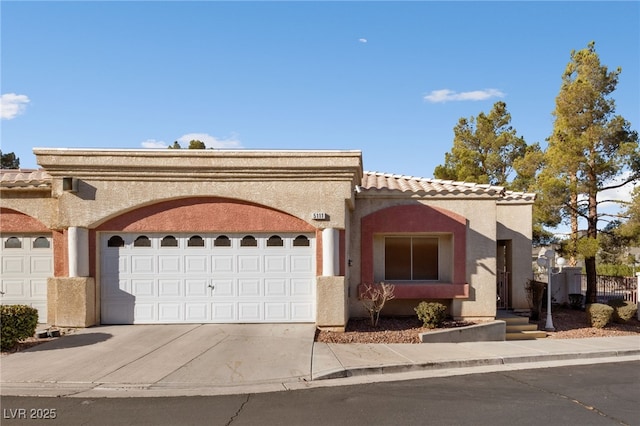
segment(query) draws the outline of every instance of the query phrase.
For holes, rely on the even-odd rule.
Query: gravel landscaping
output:
[[[344,333],[317,330],[316,337],[316,342],[333,343],[419,343],[419,333],[430,332],[434,329],[423,328],[421,323],[415,315],[411,317],[381,317],[377,327],[371,327],[369,319],[351,319]],[[562,339],[632,335],[640,335],[640,322],[636,317],[624,324],[612,323],[601,329],[588,326],[586,313],[583,311],[557,307],[552,312],[553,321],[556,331],[547,333],[547,338]],[[470,325],[470,323],[448,321],[440,328],[446,328]],[[546,313],[542,312],[541,319],[537,322],[539,330],[544,330],[546,322]]]

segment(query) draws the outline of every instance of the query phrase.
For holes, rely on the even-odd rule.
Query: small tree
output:
[[[378,284],[363,284],[360,293],[360,298],[363,305],[369,314],[372,326],[377,328],[380,313],[387,301],[395,298],[394,291],[394,285],[383,283]]]

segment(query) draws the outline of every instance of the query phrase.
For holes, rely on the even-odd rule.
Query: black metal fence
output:
[[[633,303],[638,303],[638,277],[626,277],[606,276],[598,275],[596,280],[597,290],[597,301],[600,303],[604,303],[616,299],[629,301]],[[587,280],[586,275],[583,274],[578,276],[580,277],[580,286],[582,294],[586,296]]]

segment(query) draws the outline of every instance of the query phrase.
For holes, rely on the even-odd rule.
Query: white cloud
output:
[[[30,100],[27,95],[20,95],[13,93],[8,93],[0,95],[0,117],[3,119],[9,120],[14,118],[18,115],[22,114]]]
[[[433,90],[430,94],[424,96],[424,99],[432,103],[442,103],[450,101],[475,101],[484,100],[495,97],[499,97],[500,98],[506,96],[503,92],[497,89],[492,89],[478,90],[466,92],[457,92],[447,89]]]
[[[168,146],[166,142],[162,141],[158,141],[154,139],[149,139],[141,143],[142,148],[167,148]]]
[[[191,140],[198,140],[203,142],[207,148],[242,148],[242,146],[236,135],[232,135],[231,137],[224,139],[218,138],[205,133],[190,133],[184,135],[177,139],[181,146],[186,148]]]
[[[369,41],[365,38],[359,38],[358,42],[359,41],[361,43],[366,43]]]

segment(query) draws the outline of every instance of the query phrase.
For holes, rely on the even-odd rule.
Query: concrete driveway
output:
[[[310,380],[315,324],[175,324],[171,325],[137,325],[103,326],[79,330],[62,338],[2,358],[0,377],[3,387],[18,387],[23,383],[41,384],[43,388],[94,388],[98,386],[105,388],[194,388],[220,386],[233,386]]]

